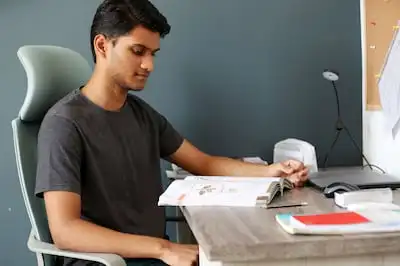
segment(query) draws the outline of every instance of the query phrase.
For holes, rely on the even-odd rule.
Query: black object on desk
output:
[[[390,188],[395,189],[400,188],[400,179],[394,176],[389,174],[385,174],[367,169],[363,169],[355,167],[332,168],[323,169],[316,173],[311,174],[308,183],[312,186],[318,188],[322,193],[329,185],[333,186],[338,183],[346,184],[346,186],[351,185],[356,185],[359,189],[380,188]]]
[[[337,193],[349,192],[354,191],[360,190],[360,188],[359,187],[355,185],[342,182],[334,182],[325,187],[323,191],[325,197],[330,198],[334,198],[334,194]]]

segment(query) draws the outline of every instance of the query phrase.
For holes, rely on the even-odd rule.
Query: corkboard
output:
[[[366,53],[366,106],[367,110],[380,110],[381,106],[377,82],[387,55],[388,50],[393,39],[396,28],[400,19],[400,0],[364,0],[365,6],[365,15]]]

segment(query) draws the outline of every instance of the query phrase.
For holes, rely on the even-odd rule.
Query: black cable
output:
[[[386,173],[382,168],[374,164],[370,164],[371,167],[375,167],[376,168],[382,172],[384,175]],[[370,166],[368,165],[363,165],[362,168],[363,170],[366,166]]]

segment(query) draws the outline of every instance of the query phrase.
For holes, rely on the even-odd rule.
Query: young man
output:
[[[38,146],[38,165],[36,193],[39,197],[44,197],[51,233],[56,246],[62,249],[84,252],[101,252],[118,254],[127,259],[129,265],[192,265],[197,259],[197,246],[172,243],[165,238],[165,224],[164,209],[157,206],[158,197],[162,192],[160,166],[160,157],[168,160],[195,174],[207,175],[256,176],[279,176],[289,179],[298,186],[307,179],[307,170],[300,162],[292,161],[266,166],[242,162],[227,158],[213,156],[203,153],[181,136],[163,116],[141,99],[127,92],[143,90],[150,73],[154,70],[153,59],[160,46],[160,39],[169,33],[170,28],[164,16],[147,0],[106,0],[98,7],[91,29],[91,46],[95,63],[94,72],[88,83],[72,92],[51,108],[46,115],[40,130]],[[95,265],[85,261],[65,258],[64,265]]]

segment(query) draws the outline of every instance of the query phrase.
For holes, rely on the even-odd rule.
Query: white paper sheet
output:
[[[400,128],[399,123],[400,125],[400,34],[397,28],[395,35],[388,51],[386,59],[382,71],[381,76],[378,82],[378,86],[379,90],[381,103],[384,114],[387,120],[388,126],[391,131],[393,139],[396,136]],[[400,20],[399,23],[400,26]]]

